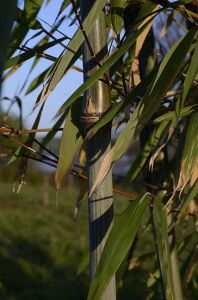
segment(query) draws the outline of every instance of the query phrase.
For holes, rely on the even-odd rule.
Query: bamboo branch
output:
[[[28,134],[39,133],[55,131],[63,131],[63,128],[47,128],[35,129],[25,130],[27,129],[20,130],[3,126],[4,127],[0,127],[0,134],[7,135],[14,135],[12,134],[19,135]]]

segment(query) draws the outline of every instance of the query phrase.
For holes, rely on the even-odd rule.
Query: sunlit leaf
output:
[[[130,119],[119,136],[115,144],[111,150],[106,156],[100,169],[95,183],[90,193],[90,195],[96,190],[107,174],[112,166],[113,162],[117,160],[126,153],[133,139],[142,129],[147,123],[151,117],[159,107],[161,101],[168,91],[172,86],[178,74],[190,47],[192,41],[197,31],[197,28],[193,28],[184,36],[178,41],[175,44],[166,55],[161,64],[159,68],[158,72],[150,89],[148,89],[143,98],[133,113]]]
[[[68,45],[68,49],[63,52],[63,53],[51,68],[49,72],[50,77],[45,86],[43,90],[40,98],[40,102],[44,101],[54,89],[59,82],[62,78],[69,64],[73,57],[80,47],[83,42],[84,38],[84,37],[82,32],[80,28],[75,34],[72,39]],[[93,25],[96,19],[105,5],[106,1],[102,0],[98,0],[93,6],[90,11],[88,15],[85,19],[83,23],[83,27],[87,34],[91,31]]]
[[[141,82],[136,87],[126,94],[124,99],[121,101],[115,104],[111,107],[109,109],[101,118],[101,119],[92,126],[90,128],[87,134],[87,137],[89,137],[95,134],[101,128],[112,120],[114,116],[125,109],[129,104],[136,101],[138,96],[140,96],[142,93],[149,85],[152,81],[156,70],[155,70],[150,74]]]
[[[197,179],[187,192],[185,196],[183,198],[180,210],[179,211],[179,217],[183,216],[182,215],[187,209],[190,202],[190,201],[194,199],[198,193],[198,179]]]
[[[96,272],[95,277],[89,291],[88,300],[99,300],[109,283],[111,279],[115,273],[118,269],[126,254],[139,228],[146,210],[148,202],[148,194],[146,194],[139,200],[135,200],[125,209],[123,213],[116,218],[115,223],[110,233],[106,243],[98,266]]]
[[[76,99],[99,79],[103,77],[103,75],[119,58],[123,56],[126,52],[135,42],[137,38],[145,28],[148,24],[146,24],[140,28],[137,32],[133,33],[127,37],[120,48],[116,51],[108,58],[107,58],[99,69],[95,71],[93,75],[86,80],[85,83],[80,86],[67,100],[61,107],[59,110],[58,114],[62,113],[62,112],[70,106]]]

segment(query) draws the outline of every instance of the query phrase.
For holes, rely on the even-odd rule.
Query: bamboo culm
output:
[[[113,224],[113,199],[112,178],[112,174],[110,171],[98,189],[88,200],[89,228],[90,262],[90,281],[92,282],[109,233]],[[100,65],[107,54],[107,36],[105,18],[105,14],[103,11],[97,18],[92,30],[88,37],[88,44],[85,40],[83,48],[83,60],[84,80],[91,76],[96,69],[100,67]],[[104,158],[111,148],[111,124],[108,124],[96,133],[96,135],[87,140],[86,146],[87,152],[88,190],[88,195],[91,190],[95,181]],[[84,94],[82,118],[84,125],[85,131],[95,122],[97,122],[100,118],[111,105],[109,86],[101,81],[99,81]],[[116,292],[115,277],[113,277],[106,289],[101,299],[102,300],[116,300]],[[81,15],[82,19],[86,16],[95,1],[81,1]],[[108,77],[105,73],[104,78]]]

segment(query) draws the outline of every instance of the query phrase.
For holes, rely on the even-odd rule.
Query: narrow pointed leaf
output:
[[[127,150],[137,130],[138,133],[150,119],[150,118],[158,108],[161,101],[168,91],[172,86],[178,74],[190,47],[192,41],[196,32],[196,28],[190,31],[183,37],[172,47],[163,60],[158,71],[157,75],[151,88],[145,95],[135,111],[132,116],[128,123],[118,138],[114,147],[114,151],[113,160],[116,160],[122,156]],[[127,143],[123,144],[123,140],[127,133]],[[131,139],[129,138],[131,135]],[[166,82],[166,84],[163,83]]]
[[[162,115],[154,119],[153,122],[154,124],[159,123],[164,121],[168,121],[178,117],[177,116],[176,111],[169,111],[169,112]],[[179,117],[183,117],[191,115],[192,113],[197,111],[198,109],[198,105],[194,104],[196,105],[192,105],[182,108],[180,112]]]
[[[62,78],[67,68],[75,53],[77,52],[84,40],[84,37],[80,28],[75,34],[74,36],[68,45],[69,50],[65,50],[63,53],[51,68],[49,72],[50,77],[45,86],[42,93],[40,98],[40,102],[44,101],[53,90]],[[85,19],[83,23],[83,27],[87,34],[91,31],[93,25],[96,19],[102,10],[106,2],[105,0],[97,0],[91,9],[88,15]]]
[[[152,81],[156,71],[155,69],[154,72],[151,73],[132,90],[126,94],[124,99],[121,101],[113,105],[104,115],[101,119],[92,126],[90,128],[87,134],[87,137],[89,137],[93,135],[101,128],[111,121],[116,114],[122,111],[131,103],[136,101],[137,97],[137,96],[141,96],[143,90],[145,90]]]
[[[58,191],[61,189],[63,179],[70,169],[76,157],[79,152],[83,142],[83,138],[82,136],[83,132],[82,123],[80,119],[81,115],[81,111],[82,101],[78,101],[71,107],[67,117],[62,135],[59,156],[58,164],[55,177],[56,187]]]
[[[29,50],[24,53],[18,55],[7,60],[5,64],[4,69],[7,69],[22,63],[35,56],[38,55],[44,51],[56,45],[66,39],[66,37],[64,37],[55,41],[52,41],[48,43],[41,46],[37,46],[32,49]]]
[[[135,200],[126,208],[124,212],[115,219],[115,223],[110,233],[106,243],[98,266],[96,272],[95,277],[89,291],[88,300],[99,300],[112,277],[115,274],[126,255],[129,248],[136,235],[141,223],[147,207],[148,199],[148,193],[138,200]]]
[[[26,92],[26,95],[30,93],[34,90],[44,82],[44,79],[46,75],[49,70],[49,68],[48,68],[45,70],[35,78],[33,79],[28,88]]]
[[[42,27],[39,21],[35,18],[29,18],[29,17],[26,10],[22,10],[18,8],[17,9],[16,21],[21,25],[22,25],[28,29],[31,29],[35,30],[42,29]]]
[[[43,0],[34,1],[30,0],[26,0],[24,4],[25,4],[24,10],[26,15],[26,25],[24,25],[17,23],[12,33],[10,41],[11,46],[8,53],[8,57],[9,59],[20,45],[24,39],[29,30],[29,26],[28,28],[27,24],[28,23],[34,22],[37,15],[42,5],[43,1]]]
[[[1,44],[0,51],[0,79],[1,81],[1,76],[2,68],[6,54],[8,46],[9,38],[14,20],[16,12],[16,7],[17,1],[15,0],[10,0],[6,1],[3,1],[0,11],[0,26],[1,30],[0,35]]]
[[[182,88],[180,96],[178,100],[177,107],[177,114],[178,116],[184,103],[188,95],[194,79],[198,73],[198,36],[197,36],[195,48],[190,64],[186,77],[182,86]]]
[[[123,20],[124,6],[124,0],[111,0],[111,17],[113,28],[115,32],[117,35],[120,34],[122,27]]]
[[[164,132],[167,128],[168,126],[168,122],[166,121],[159,123],[159,126],[155,127],[142,149],[139,153],[137,157],[133,163],[126,177],[125,182],[132,182],[139,174],[141,172],[144,165],[147,159],[151,152],[161,139]]]
[[[172,86],[183,64],[185,58],[188,53],[191,44],[197,31],[197,28],[193,28],[189,32],[173,45],[173,46],[166,55],[161,64],[157,75],[152,87],[150,91],[147,92],[143,98],[141,105],[142,113],[141,112],[140,123],[144,124],[148,121],[154,112],[153,107],[155,108],[155,112],[159,106],[160,102]],[[163,83],[166,82],[166,84]]]
[[[53,126],[52,129],[56,129],[61,127],[61,126],[65,120],[67,116],[68,112],[67,110],[65,113],[60,116]],[[53,131],[48,132],[48,134],[43,138],[42,143],[44,145],[48,144],[53,138],[55,136],[56,132],[56,130],[51,130]]]
[[[99,79],[103,77],[104,73],[121,57],[125,54],[128,49],[134,44],[137,38],[145,28],[148,24],[143,25],[138,31],[128,36],[120,48],[116,51],[108,58],[106,60],[98,70],[96,70],[94,74],[86,80],[86,82],[79,87],[67,100],[61,107],[59,110],[58,114],[60,114],[65,110],[83,93]]]
[[[160,266],[162,274],[163,284],[165,289],[166,297],[167,300],[174,300],[173,290],[172,273],[170,257],[170,249],[168,237],[168,233],[167,218],[166,213],[162,204],[159,200],[155,200],[154,202],[153,213],[154,226],[155,230],[157,246],[160,263]]]
[[[179,213],[179,217],[183,216],[182,215],[187,209],[190,202],[190,201],[194,199],[198,193],[198,178],[195,182],[184,197],[184,199],[183,199]]]
[[[181,68],[185,58],[189,50],[191,44],[197,31],[197,28],[193,28],[184,36],[177,42],[173,46],[169,51],[165,57],[160,65],[157,75],[150,89],[148,89],[143,98],[132,115],[130,119],[117,139],[115,144],[111,150],[106,156],[100,169],[95,183],[92,189],[91,194],[96,190],[107,174],[112,166],[113,163],[126,153],[131,143],[134,138],[142,129],[147,123],[152,116],[158,108],[162,99],[166,95],[167,91],[171,88]]]
[[[62,4],[56,18],[55,23],[58,18],[67,7],[70,3],[70,1],[68,0],[63,0]]]
[[[183,191],[187,184],[193,185],[196,180],[197,180],[198,176],[198,121],[197,123],[198,117],[198,112],[195,112],[191,115],[190,120],[188,126],[185,133],[185,142],[184,142],[182,154],[180,164],[180,170],[179,177],[177,185],[175,189],[175,191],[179,190]]]

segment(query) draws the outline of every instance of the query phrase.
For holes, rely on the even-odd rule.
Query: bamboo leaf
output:
[[[169,111],[169,112],[162,115],[154,119],[153,122],[154,124],[162,122],[166,120],[166,121],[171,120],[175,118],[176,120],[177,116],[176,111]],[[196,105],[191,105],[183,108],[181,109],[179,117],[183,117],[191,115],[192,113],[197,111],[198,109],[198,105],[194,104]]]
[[[24,62],[38,54],[41,53],[46,50],[56,45],[66,39],[66,37],[62,37],[62,38],[50,42],[41,46],[37,46],[32,49],[29,50],[24,53],[23,53],[11,58],[5,62],[4,70],[5,69],[7,69],[22,63],[23,62]]]
[[[51,68],[49,72],[50,77],[45,86],[40,97],[40,102],[44,101],[54,89],[59,82],[62,78],[70,62],[74,55],[78,50],[83,42],[84,38],[81,29],[77,29],[79,30],[77,31],[68,45],[69,50],[65,50],[63,53]],[[87,34],[91,31],[93,25],[96,19],[102,10],[106,2],[105,0],[97,0],[91,9],[88,15],[85,19],[83,23],[84,30],[85,30]]]
[[[79,264],[77,272],[77,276],[79,276],[87,267],[88,269],[89,263],[89,252],[87,251],[83,256]]]
[[[122,27],[123,20],[124,6],[124,1],[122,0],[111,0],[111,17],[113,28],[115,32],[117,35],[120,34]]]
[[[11,35],[10,40],[10,47],[7,56],[7,58],[9,58],[13,55],[16,50],[20,45],[24,39],[26,35],[29,30],[28,28],[24,26],[17,23],[14,28]]]
[[[1,4],[0,17],[0,26],[1,30],[0,35],[1,44],[0,51],[0,81],[1,79],[1,74],[4,61],[6,54],[7,49],[9,40],[9,38],[14,20],[14,19],[16,12],[16,7],[17,1],[15,0],[10,0],[6,1],[3,1],[2,6]]]
[[[144,165],[153,148],[158,144],[161,139],[164,132],[167,129],[169,122],[165,121],[163,122],[161,122],[158,126],[154,128],[151,134],[143,147],[143,148],[139,153],[137,157],[133,163],[131,167],[126,176],[125,183],[132,182],[139,174],[141,172]]]
[[[173,289],[172,274],[170,256],[170,247],[169,245],[168,234],[167,217],[165,212],[164,207],[160,201],[155,199],[154,203],[153,212],[153,218],[156,237],[157,246],[159,257],[160,263],[160,267],[162,274],[163,284],[165,289],[166,297],[167,300],[174,300]]]
[[[152,87],[145,94],[142,100],[133,114],[131,118],[126,126],[118,138],[114,147],[114,151],[113,160],[116,160],[122,156],[127,150],[130,144],[132,139],[136,133],[138,131],[146,124],[157,109],[161,101],[173,84],[175,80],[187,54],[192,41],[197,30],[195,29],[190,31],[183,37],[172,47],[163,60],[160,66]],[[123,143],[123,140],[126,140],[127,135],[127,142]],[[163,83],[166,82],[166,85]],[[131,135],[131,139],[129,138]]]
[[[124,110],[131,102],[135,102],[137,97],[141,95],[143,90],[145,90],[152,81],[154,75],[156,71],[155,69],[153,72],[146,77],[144,77],[146,78],[132,90],[125,95],[125,99],[115,104],[106,112],[102,118],[92,126],[90,128],[87,134],[87,137],[89,137],[95,134],[101,128],[111,121],[116,114]]]
[[[183,216],[182,215],[186,210],[187,209],[190,202],[190,201],[194,199],[198,193],[198,179],[197,179],[187,193],[184,197],[184,199],[183,199],[179,213],[179,217]]]
[[[197,36],[195,48],[190,64],[186,77],[182,86],[182,89],[178,101],[176,110],[178,116],[184,103],[188,95],[194,79],[196,76],[198,72],[198,36]]]
[[[26,0],[25,3],[24,9],[26,16],[26,25],[19,24],[19,23],[15,26],[11,36],[10,42],[11,46],[8,53],[8,58],[10,58],[16,50],[21,43],[25,37],[29,30],[27,23],[29,23],[34,22],[37,15],[42,5],[43,1],[44,0],[33,1],[35,0]]]
[[[115,144],[111,150],[106,156],[100,169],[95,183],[91,191],[90,195],[96,190],[107,174],[112,166],[113,163],[126,153],[133,139],[142,129],[147,123],[151,117],[155,112],[159,106],[161,101],[173,84],[181,68],[197,30],[197,28],[193,28],[184,36],[177,42],[173,46],[167,54],[160,65],[158,72],[154,81],[150,89],[148,89],[143,98],[132,115],[130,119],[117,139]]]
[[[110,233],[106,243],[99,263],[96,272],[95,277],[91,286],[88,296],[88,300],[99,300],[112,277],[118,269],[124,258],[132,242],[136,235],[147,207],[148,199],[148,192],[141,199],[133,201],[124,211],[124,212],[115,219],[115,223]]]
[[[197,179],[198,177],[198,121],[197,123],[198,117],[198,112],[195,112],[191,115],[190,120],[188,126],[185,133],[185,141],[183,147],[182,155],[180,165],[180,172],[178,182],[176,187],[174,193],[179,190],[180,190],[181,193],[189,182],[192,186]]]
[[[29,11],[25,10],[22,10],[18,8],[17,9],[16,21],[21,25],[22,25],[28,29],[29,29],[35,30],[42,29],[42,27],[39,21],[35,18],[30,18],[29,15]]]
[[[126,52],[135,42],[137,38],[145,28],[148,24],[148,23],[143,26],[136,32],[129,35],[124,42],[120,48],[116,51],[108,58],[104,62],[100,68],[94,72],[94,74],[85,81],[85,83],[80,86],[67,100],[61,107],[58,112],[58,115],[65,111],[82,93],[83,93],[99,79],[104,76],[103,75],[119,58],[123,56]],[[150,20],[149,23],[151,22]]]
[[[27,91],[26,90],[26,95],[35,89],[42,83],[43,83],[46,76],[50,68],[50,66],[48,69],[44,71],[35,78],[30,85]],[[57,23],[55,26],[52,26],[51,31],[37,44],[38,48],[40,46],[46,45],[49,40],[51,35],[55,32],[56,32],[59,27],[62,23],[64,21],[65,17],[62,17]],[[22,87],[21,88],[19,93],[21,93],[28,81],[32,72],[40,61],[40,55],[36,55],[32,64],[32,66],[29,71],[28,74],[28,75]],[[53,61],[57,60],[56,59],[55,57],[41,54],[43,58],[49,59]],[[36,37],[36,34],[31,37],[26,43],[30,41],[32,39]],[[41,30],[41,33],[43,33],[43,30]],[[65,37],[67,36],[65,35],[64,35]]]
[[[79,152],[83,142],[83,130],[81,120],[80,121],[81,113],[82,101],[78,101],[72,105],[68,114],[62,135],[59,156],[58,164],[55,177],[56,187],[58,191],[61,189],[64,176],[67,174],[71,167],[76,157]]]
[[[68,111],[67,111],[62,115],[60,116],[53,126],[52,129],[56,129],[61,127],[61,126],[65,120],[68,113]],[[42,143],[44,145],[48,144],[53,138],[55,136],[56,132],[57,131],[53,130],[51,131],[43,138]]]
[[[55,23],[58,18],[67,7],[70,3],[70,1],[68,0],[63,0],[62,4],[56,18]]]
[[[32,0],[26,0],[24,1],[25,3],[25,10],[28,15],[29,20],[30,19],[34,19],[37,16],[38,12],[40,9],[44,1],[42,0],[36,0],[38,1]]]
[[[33,79],[28,88],[26,92],[26,95],[30,93],[34,90],[41,84],[42,84],[46,75],[49,70],[49,68],[48,68],[45,70],[35,78]]]
[[[141,106],[142,111],[140,119],[140,123],[146,123],[149,119],[153,113],[153,106],[156,110],[159,106],[160,102],[172,86],[183,64],[185,58],[189,50],[191,44],[197,31],[197,28],[194,28],[176,42],[164,58],[160,66],[158,73],[151,89],[144,95]],[[166,82],[166,84],[163,83]]]

